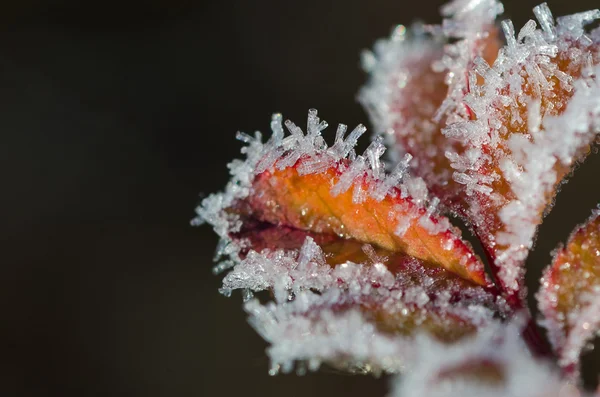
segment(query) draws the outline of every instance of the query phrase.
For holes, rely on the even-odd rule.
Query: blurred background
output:
[[[243,394],[269,396],[385,395],[386,381],[324,372],[303,377],[289,376],[269,377],[264,342],[247,326],[239,294],[227,299],[217,293],[221,278],[210,273],[216,238],[209,227],[191,228],[189,222],[200,198],[223,187],[228,179],[226,164],[240,152],[235,131],[267,131],[271,113],[277,111],[302,124],[309,108],[316,107],[331,126],[341,122],[352,126],[369,120],[354,98],[365,77],[359,68],[359,53],[400,23],[408,24],[417,18],[437,23],[440,1],[360,0],[216,1],[74,1],[43,2],[25,0],[0,4],[0,137],[1,215],[0,340],[0,396],[231,396]],[[541,229],[536,249],[530,257],[528,278],[534,291],[542,269],[550,260],[549,251],[566,238],[574,226],[586,219],[600,197],[597,179],[600,157],[591,157],[562,190],[554,210]],[[506,14],[520,27],[531,16],[536,0],[505,1]],[[555,1],[549,1],[555,16],[599,6],[595,0]]]

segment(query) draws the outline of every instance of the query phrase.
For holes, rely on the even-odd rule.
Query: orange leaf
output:
[[[322,233],[333,234],[354,239],[396,252],[404,253],[414,257],[440,266],[480,285],[490,285],[486,277],[483,265],[470,246],[460,238],[460,232],[451,226],[447,219],[431,213],[426,209],[417,205],[410,197],[404,197],[399,188],[390,187],[388,193],[379,200],[366,193],[377,189],[376,180],[363,171],[354,176],[345,190],[339,188],[351,172],[351,164],[347,161],[336,164],[319,173],[303,175],[298,171],[306,161],[319,161],[319,159],[299,159],[295,165],[282,170],[266,171],[257,176],[252,186],[253,192],[247,200],[252,216],[261,221]],[[355,191],[364,192],[362,197],[356,198]]]

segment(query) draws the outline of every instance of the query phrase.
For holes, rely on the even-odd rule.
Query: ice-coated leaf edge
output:
[[[541,286],[536,296],[541,315],[538,321],[547,331],[549,341],[558,357],[558,363],[571,379],[578,379],[580,375],[580,363],[581,355],[587,346],[600,331],[600,284],[595,274],[586,274],[589,270],[583,270],[582,266],[595,264],[575,263],[566,260],[572,255],[571,248],[587,253],[593,252],[593,256],[597,257],[600,253],[598,246],[590,246],[589,238],[593,237],[594,229],[600,229],[598,225],[600,221],[600,210],[596,209],[588,219],[573,230],[568,239],[566,245],[561,244],[553,253],[553,258],[550,265],[544,270],[541,281]],[[560,299],[560,289],[568,287],[572,289],[567,291],[575,301],[576,307],[568,307],[567,315],[558,310],[559,305],[564,304]],[[589,278],[591,285],[566,285],[560,276],[565,265],[575,278],[580,278],[584,284]]]
[[[374,374],[402,372],[414,357],[415,353],[411,339],[388,334],[378,330],[374,324],[366,319],[358,307],[340,312],[329,308],[319,309],[317,318],[307,316],[303,313],[296,313],[288,306],[278,305],[272,302],[262,306],[255,298],[244,304],[244,309],[249,315],[249,322],[261,337],[270,344],[267,351],[271,364],[268,374],[289,373],[295,369],[298,374],[303,374],[307,371],[316,371],[325,363],[340,369],[356,373]],[[309,292],[302,292],[295,296],[297,300],[304,302],[317,297]]]
[[[263,144],[261,133],[257,131],[253,137],[238,131],[237,138],[247,145],[240,150],[246,156],[244,160],[237,159],[228,164],[231,177],[223,192],[209,195],[196,208],[197,216],[190,222],[195,226],[207,223],[212,226],[221,239],[217,257],[228,256],[235,256],[236,250],[230,237],[231,233],[239,231],[242,225],[239,214],[224,211],[232,206],[238,201],[248,197],[251,193],[252,183],[257,175],[274,167],[276,162],[281,169],[293,165],[302,157],[313,158],[316,153],[324,153],[332,163],[356,158],[355,147],[360,136],[367,130],[361,123],[345,137],[347,126],[340,123],[337,130],[334,146],[328,147],[320,133],[328,126],[326,122],[319,123],[316,110],[312,108],[309,112],[308,128],[306,134],[297,126],[289,120],[285,123],[291,135],[285,136],[281,114],[277,113],[272,116],[271,125],[272,136]],[[382,162],[368,163],[376,175],[381,177],[382,184],[390,177],[395,184],[397,175],[386,175]],[[421,183],[421,199],[427,200],[427,191]],[[322,171],[317,163],[316,172]],[[223,266],[217,270],[224,270]]]

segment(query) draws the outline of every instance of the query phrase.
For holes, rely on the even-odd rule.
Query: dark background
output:
[[[217,293],[221,278],[211,275],[213,253],[217,240],[209,227],[193,228],[188,225],[200,196],[222,189],[227,180],[226,163],[238,154],[240,145],[233,139],[237,129],[267,131],[271,113],[278,111],[302,124],[308,108],[315,106],[332,125],[343,122],[352,126],[369,120],[353,98],[366,77],[359,69],[359,51],[388,33],[395,23],[409,23],[418,17],[436,23],[440,1],[339,0],[199,2],[185,1],[63,1],[50,4],[28,0],[0,5],[0,238],[1,244],[0,311],[0,396],[231,396],[243,394],[269,396],[384,395],[386,381],[323,372],[315,375],[268,377],[264,343],[246,324],[239,297],[225,298]],[[538,244],[529,261],[532,289],[549,259],[549,251],[589,214],[600,198],[597,180],[600,158],[592,156],[563,190],[540,233]],[[506,1],[506,14],[520,27],[530,16],[536,1]],[[555,1],[549,3],[556,16],[591,8],[596,1]]]

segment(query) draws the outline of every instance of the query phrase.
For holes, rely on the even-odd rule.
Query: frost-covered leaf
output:
[[[401,252],[438,265],[480,285],[489,285],[482,263],[468,244],[461,239],[460,232],[453,228],[447,219],[435,213],[435,200],[427,208],[422,205],[423,199],[414,199],[409,195],[413,189],[412,184],[387,183],[386,178],[376,178],[374,170],[369,165],[369,148],[364,158],[360,156],[352,161],[330,162],[326,153],[299,159],[294,165],[278,170],[279,163],[275,162],[275,170],[260,173],[252,184],[252,194],[239,205],[247,212],[246,216],[275,225],[287,226],[319,233],[334,234],[344,238],[350,238],[395,252]],[[329,166],[314,173],[304,173],[307,163]]]
[[[271,345],[268,351],[274,369],[290,372],[295,362],[307,362],[315,369],[322,361],[341,368],[363,371],[380,371],[395,372],[403,370],[413,358],[414,351],[411,340],[416,333],[425,333],[445,343],[456,341],[505,314],[507,310],[503,300],[490,291],[437,266],[401,253],[396,253],[349,239],[303,233],[296,230],[285,230],[284,244],[279,244],[282,227],[272,227],[246,238],[254,249],[224,277],[223,290],[227,294],[234,289],[245,289],[249,298],[252,291],[273,290],[275,301],[262,305],[256,300],[250,300],[245,307],[250,316],[250,322]],[[268,248],[272,245],[285,247],[280,249]]]
[[[596,210],[591,218],[583,225],[579,226],[571,235],[566,246],[559,247],[555,253],[552,265],[546,270],[542,279],[542,286],[537,295],[540,310],[543,315],[541,324],[547,328],[549,338],[559,357],[559,364],[575,377],[579,372],[579,361],[582,352],[592,340],[600,331],[600,213]]]
[[[354,153],[354,146],[365,128],[360,124],[344,139],[345,125],[338,126],[334,145],[328,147],[320,134],[328,125],[319,119],[315,110],[310,110],[308,119],[307,134],[289,120],[285,124],[292,135],[285,137],[280,115],[274,115],[271,127],[274,133],[266,143],[262,144],[260,134],[255,138],[240,134],[249,145],[243,149],[247,156],[246,161],[237,160],[231,163],[232,178],[224,193],[209,196],[197,210],[199,215],[196,221],[212,223],[219,235],[226,241],[249,222],[260,222],[354,239],[396,252],[402,252],[423,260],[434,263],[481,285],[489,285],[482,262],[473,252],[469,243],[461,239],[460,231],[451,225],[448,219],[437,213],[437,198],[428,199],[428,193],[422,180],[405,174],[409,157],[388,175],[380,158],[385,148],[379,139],[375,139],[362,156]]]
[[[507,325],[493,324],[481,330],[476,334],[453,345],[444,345],[425,337],[418,338],[415,348],[418,352],[412,370],[396,378],[393,383],[391,397],[449,397],[453,396],[470,397],[493,396],[548,397],[581,396],[580,392],[572,385],[561,380],[559,374],[547,363],[533,357],[529,354],[519,333],[520,325],[512,323]]]
[[[472,227],[492,260],[492,267],[500,285],[512,295],[521,291],[523,275],[522,265],[532,244],[544,211],[551,202],[557,187],[578,160],[588,152],[600,125],[600,86],[597,80],[600,36],[598,31],[586,34],[585,25],[600,17],[600,12],[596,10],[560,18],[555,21],[547,6],[543,4],[533,9],[541,28],[531,19],[518,33],[509,19],[501,23],[507,44],[494,55],[489,54],[494,47],[492,22],[503,7],[496,1],[455,0],[444,7],[446,18],[440,27],[430,29],[432,36],[425,47],[409,40],[405,43],[390,41],[378,47],[377,56],[371,66],[371,81],[361,95],[379,130],[388,131],[398,149],[419,158],[411,172],[423,177],[431,191],[442,199],[442,204],[464,218]],[[441,103],[433,85],[440,85],[441,77],[424,67],[428,62],[434,70],[445,72],[447,86],[438,90],[449,93]],[[405,129],[402,124],[405,114],[418,115],[416,122],[420,127]],[[421,103],[408,100],[413,92],[428,99],[423,101],[428,119],[418,107]],[[406,91],[394,88],[399,76],[406,76],[402,84],[411,88]],[[444,47],[441,55],[437,41],[459,40]],[[439,166],[442,152],[450,166]],[[416,70],[414,58],[424,72]],[[433,76],[424,83],[423,75]]]
[[[273,117],[271,138],[264,144],[259,134],[254,138],[241,134],[240,138],[249,144],[243,150],[248,159],[231,163],[232,179],[224,192],[207,197],[198,209],[198,221],[212,224],[221,237],[219,256],[227,257],[216,269],[233,268],[224,278],[222,292],[227,295],[238,288],[243,291],[251,323],[271,345],[269,352],[275,370],[290,371],[298,360],[315,369],[323,361],[337,366],[372,371],[400,371],[412,357],[411,341],[416,332],[424,332],[446,342],[457,340],[507,313],[507,306],[487,279],[481,262],[447,219],[436,212],[437,199],[429,199],[421,179],[405,175],[406,163],[388,175],[380,158],[384,147],[376,138],[363,155],[356,156],[353,148],[364,127],[360,126],[344,138],[345,125],[338,128],[334,145],[328,148],[320,134],[327,124],[311,109],[306,134],[290,121],[285,123],[291,135],[285,136],[280,114]],[[264,305],[252,298],[254,291],[271,291],[275,300]]]

